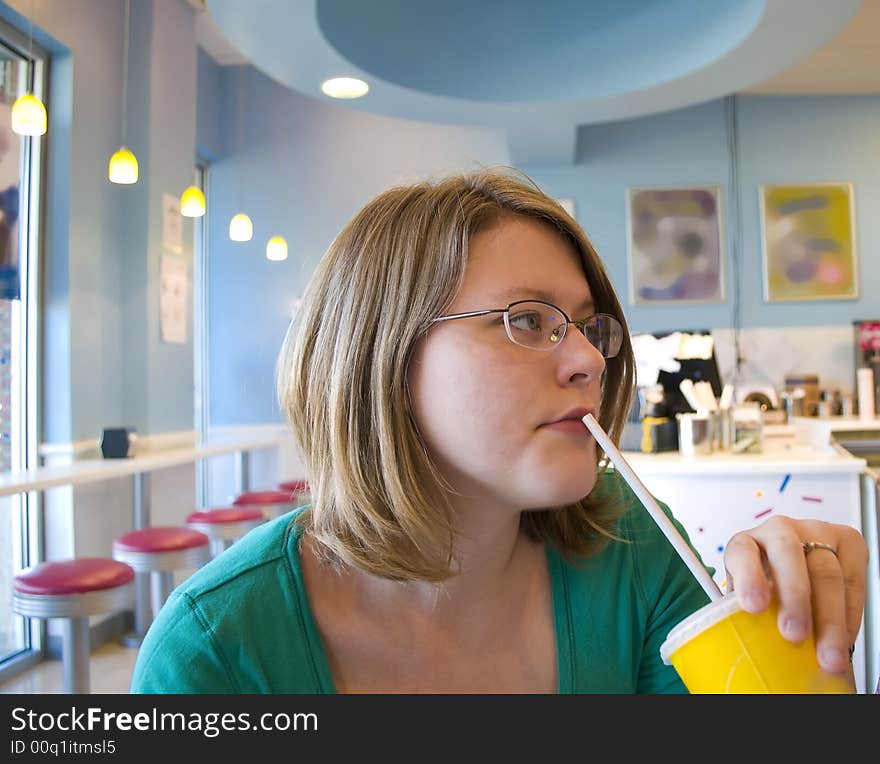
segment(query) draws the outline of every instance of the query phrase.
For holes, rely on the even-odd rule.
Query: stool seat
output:
[[[266,519],[278,517],[295,509],[300,505],[288,491],[274,490],[250,491],[239,494],[233,503],[236,507],[245,506],[254,506],[259,508]]]
[[[45,562],[27,569],[14,578],[13,588],[17,592],[23,594],[48,596],[74,594],[104,590],[124,585],[134,580],[134,571],[128,564],[105,558],[81,558],[69,560]]]
[[[98,558],[82,558],[78,559],[43,562],[25,570],[14,578],[11,607],[12,611],[25,617],[45,619],[54,618],[62,619],[62,650],[63,688],[65,693],[88,693],[90,688],[89,653],[89,616],[115,612],[129,607],[133,600],[135,571],[127,564],[112,559]]]
[[[149,593],[153,618],[157,615],[174,587],[174,572],[183,569],[200,567],[211,559],[210,540],[207,535],[183,526],[156,526],[128,531],[115,539],[112,546],[113,558],[128,564],[141,576],[150,575]],[[136,645],[141,641],[149,626],[149,616],[143,603],[137,601],[135,612],[135,635],[127,640]]]
[[[187,525],[192,528],[207,535],[211,540],[211,555],[216,557],[249,532],[263,523],[266,519],[262,509],[254,506],[243,505],[238,507],[220,508],[193,512],[186,519]]]
[[[224,508],[193,512],[186,519],[187,524],[214,524],[233,523],[249,521],[261,521],[263,518],[263,513],[258,509],[249,508],[245,506],[240,507]]]
[[[200,547],[207,543],[206,537],[202,534],[189,528],[176,526],[157,526],[131,531],[120,536],[113,543],[114,552],[141,552],[152,553],[178,551]]]

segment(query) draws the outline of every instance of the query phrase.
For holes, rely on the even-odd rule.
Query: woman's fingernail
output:
[[[763,609],[766,605],[766,601],[762,592],[758,591],[751,591],[745,594],[745,602],[749,610],[757,612]]]
[[[789,617],[784,622],[783,629],[787,638],[799,640],[806,638],[806,626],[805,622],[797,618]]]
[[[829,665],[838,666],[844,664],[846,661],[843,651],[837,648],[829,647],[821,649],[820,654],[821,662],[825,665]]]

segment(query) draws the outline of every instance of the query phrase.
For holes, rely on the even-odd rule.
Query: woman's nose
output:
[[[575,367],[582,367],[579,373],[584,373],[593,378],[601,375],[605,368],[605,358],[598,348],[590,341],[574,322],[569,322],[560,350],[565,356],[567,361]],[[579,369],[573,367],[569,376],[578,373]]]

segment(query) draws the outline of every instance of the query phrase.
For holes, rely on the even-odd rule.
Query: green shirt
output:
[[[258,527],[188,579],[175,590],[149,630],[139,652],[132,680],[132,693],[333,693],[335,689],[322,641],[311,612],[300,565],[298,529],[291,513]],[[618,522],[617,534],[633,543],[612,542],[601,552],[570,565],[548,544],[546,556],[553,592],[559,693],[650,693],[687,692],[673,668],[663,664],[658,650],[671,628],[709,599],[633,493],[625,486],[627,508]]]

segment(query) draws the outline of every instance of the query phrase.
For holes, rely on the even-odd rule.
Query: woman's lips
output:
[[[574,419],[567,419],[543,425],[541,427],[560,432],[571,433],[584,436],[590,436],[589,431],[582,421]]]

